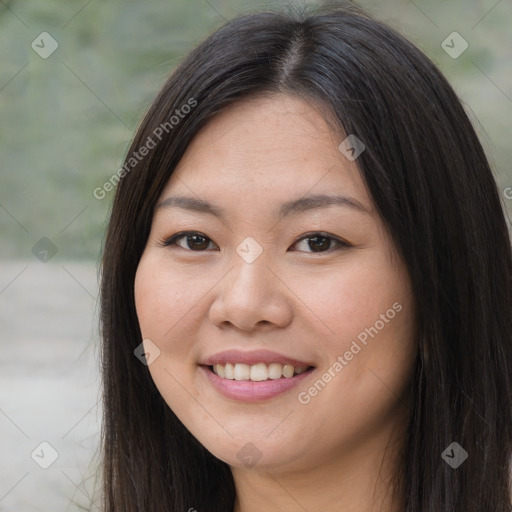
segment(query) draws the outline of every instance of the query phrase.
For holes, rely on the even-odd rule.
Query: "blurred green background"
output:
[[[228,0],[136,1],[132,0],[28,1],[4,0],[0,5],[0,219],[1,245],[0,259],[34,259],[31,248],[43,237],[50,239],[57,249],[55,260],[83,259],[98,261],[113,191],[102,200],[94,199],[93,190],[101,185],[118,169],[139,121],[167,76],[188,51],[209,33],[237,13],[292,3]],[[363,0],[358,3],[402,32],[432,58],[448,78],[465,104],[490,159],[508,212],[512,212],[512,199],[506,199],[505,190],[512,185],[512,122],[512,2],[508,0],[457,0],[453,1],[423,0]],[[470,46],[459,58],[453,59],[441,47],[442,41],[453,31],[458,31]],[[30,45],[43,32],[48,32],[58,44],[56,52],[43,59]]]

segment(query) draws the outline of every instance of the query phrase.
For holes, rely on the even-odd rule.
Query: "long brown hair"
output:
[[[402,457],[400,489],[406,512],[510,512],[510,466],[512,455],[512,262],[511,246],[502,204],[488,161],[459,99],[435,65],[402,35],[356,8],[338,6],[308,8],[298,12],[259,12],[234,18],[197,46],[170,76],[141,123],[128,152],[111,211],[102,264],[101,303],[103,389],[103,491],[105,512],[233,511],[235,492],[230,466],[216,458],[191,435],[161,397],[146,367],[133,354],[142,340],[134,303],[134,276],[149,234],[155,202],[191,140],[212,117],[229,105],[257,93],[290,93],[323,104],[346,134],[357,133],[367,148],[356,161],[371,197],[409,271],[415,295],[419,348],[411,391],[411,406],[407,440]],[[455,470],[440,455],[454,441],[467,451],[468,459]],[[151,139],[156,143],[139,162],[129,160]],[[182,114],[176,123],[169,121],[178,109]],[[182,105],[191,105],[191,99],[197,103],[185,114]]]

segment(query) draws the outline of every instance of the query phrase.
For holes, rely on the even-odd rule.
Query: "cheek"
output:
[[[397,403],[407,388],[417,350],[414,335],[414,311],[410,288],[404,272],[395,270],[383,260],[383,264],[353,268],[349,271],[336,274],[332,280],[324,280],[316,285],[310,282],[308,287],[304,284],[303,293],[309,297],[309,303],[326,335],[317,339],[322,363],[316,380],[299,389],[299,401],[312,418],[323,418],[314,422],[318,437],[323,437],[334,445],[342,439],[346,442],[380,429],[401,407]]]
[[[156,385],[168,405],[174,410],[185,410],[188,397],[181,384],[189,380],[187,369],[195,361],[193,349],[192,334],[198,325],[197,307],[201,297],[208,288],[203,289],[193,284],[188,273],[169,268],[169,264],[151,253],[147,253],[142,256],[135,278],[134,293],[137,316],[143,340],[149,339],[159,348],[159,355],[149,366],[149,370]]]
[[[193,324],[194,317],[202,297],[209,288],[207,278],[203,278],[196,281],[190,273],[170,268],[158,259],[150,256],[143,256],[136,273],[134,293],[137,314],[143,338],[149,338],[158,344],[160,348],[165,349],[165,340],[174,338],[173,331],[186,335],[188,324]]]
[[[315,324],[319,334],[324,334],[324,348],[337,351],[342,348],[366,328],[373,326],[378,321],[381,326],[380,316],[388,311],[387,319],[398,316],[392,305],[397,302],[402,305],[410,300],[410,292],[402,271],[396,270],[385,260],[384,255],[377,254],[365,256],[364,261],[354,258],[350,265],[345,264],[337,270],[329,269],[328,275],[316,275],[315,278],[299,279],[295,278],[293,289],[298,299],[297,304],[303,304]]]

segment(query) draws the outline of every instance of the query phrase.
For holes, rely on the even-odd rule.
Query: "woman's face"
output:
[[[393,245],[371,201],[353,157],[358,153],[338,147],[344,138],[333,132],[312,105],[292,96],[280,95],[246,100],[220,113],[193,140],[159,198],[148,239],[135,279],[136,308],[152,378],[167,404],[196,438],[217,457],[234,467],[297,470],[380,449],[398,425],[403,425],[407,408],[401,399],[407,387],[416,353],[412,292],[406,268],[399,257],[393,258]]]

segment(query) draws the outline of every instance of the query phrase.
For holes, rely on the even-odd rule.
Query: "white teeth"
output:
[[[293,376],[294,372],[294,367],[291,365],[284,365],[282,371],[284,377],[289,378]]]
[[[269,373],[267,367],[264,363],[258,363],[260,364],[252,365],[250,368],[250,380],[255,381],[263,381],[268,379]]]
[[[234,374],[235,380],[249,380],[250,374],[250,366],[246,364],[235,364],[234,367]]]
[[[221,365],[218,364],[213,366],[214,372],[219,376],[223,378],[227,378],[226,377],[225,367]]]
[[[234,370],[234,365],[230,364],[232,363],[227,363],[224,367],[225,374],[225,378],[228,379],[233,380],[235,379]],[[219,365],[217,366],[221,366],[223,365]]]
[[[281,378],[282,374],[282,365],[277,363],[272,363],[268,366],[268,370],[269,378],[272,379],[277,379]]]
[[[226,363],[225,365],[221,364],[217,364],[213,365],[213,372],[222,378],[233,380],[249,380],[257,382],[264,381],[269,379],[274,380],[282,378],[290,378],[294,376],[305,372],[309,368],[305,366],[296,368],[292,365],[287,364],[283,365],[276,363],[272,363],[268,365],[264,363],[260,363],[253,365],[238,363]]]

